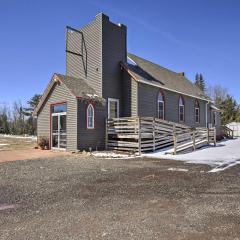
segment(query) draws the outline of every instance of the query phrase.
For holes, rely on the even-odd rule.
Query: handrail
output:
[[[200,143],[212,143],[216,144],[216,128],[193,127],[152,117],[124,117],[122,118],[116,118],[106,119],[106,146],[112,149],[139,152],[140,155],[142,151],[154,151],[165,147],[172,146],[175,148],[175,152],[177,153],[178,149],[187,146],[192,147],[194,151]]]

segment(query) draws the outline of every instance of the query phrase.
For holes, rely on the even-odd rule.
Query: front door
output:
[[[67,138],[66,127],[67,123],[66,118],[66,111],[55,111],[61,108],[58,108],[60,107],[54,109],[54,106],[51,118],[52,116],[51,133],[52,131],[51,141],[51,145],[52,149],[65,150],[66,150],[67,144]]]

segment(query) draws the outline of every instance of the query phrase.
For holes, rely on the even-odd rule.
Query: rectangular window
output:
[[[66,103],[62,103],[64,104],[57,104],[52,106],[52,111],[51,109],[52,113],[57,113],[66,112],[67,111],[67,107]]]
[[[195,121],[196,123],[200,123],[200,113],[199,108],[195,108]]]
[[[164,102],[162,101],[158,101],[158,118],[160,119],[164,119]]]
[[[180,106],[179,107],[179,118],[180,122],[184,122],[184,106],[182,105]]]
[[[108,101],[108,118],[118,118],[119,116],[119,100],[117,99],[109,98]]]

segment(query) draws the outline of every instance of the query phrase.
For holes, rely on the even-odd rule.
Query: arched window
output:
[[[180,122],[184,122],[185,120],[185,105],[184,100],[182,96],[180,96],[179,99],[179,120]]]
[[[94,108],[92,104],[89,104],[87,108],[87,129],[94,129],[95,127],[95,113]]]
[[[199,101],[197,100],[195,100],[195,123],[200,123],[200,108]]]
[[[164,95],[162,91],[159,91],[158,96],[157,103],[158,103],[157,107],[158,105],[158,118],[160,119],[164,119],[165,117],[165,100]]]

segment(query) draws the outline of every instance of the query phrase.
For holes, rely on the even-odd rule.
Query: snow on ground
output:
[[[0,142],[0,146],[7,146],[11,144],[1,143]]]
[[[15,135],[4,134],[0,134],[0,137],[3,138],[11,138],[22,139],[26,139],[37,140],[37,137],[35,136],[29,136]]]
[[[178,168],[169,168],[166,170],[171,171],[175,171],[184,172],[188,172],[188,169]]]
[[[227,140],[223,140],[217,143],[216,147],[211,146],[207,146],[197,150],[193,152],[183,154],[173,155],[167,154],[169,150],[162,150],[152,153],[143,154],[143,156],[153,158],[165,159],[176,160],[184,161],[188,163],[205,164],[215,167],[209,172],[217,172],[222,171],[230,167],[240,164],[240,138],[235,139]]]
[[[136,157],[137,156],[120,153],[122,154],[119,153],[116,153],[111,151],[107,152],[108,151],[104,151],[102,152],[93,152],[92,155],[93,156],[101,158],[114,159],[112,158],[123,159],[127,159]]]

